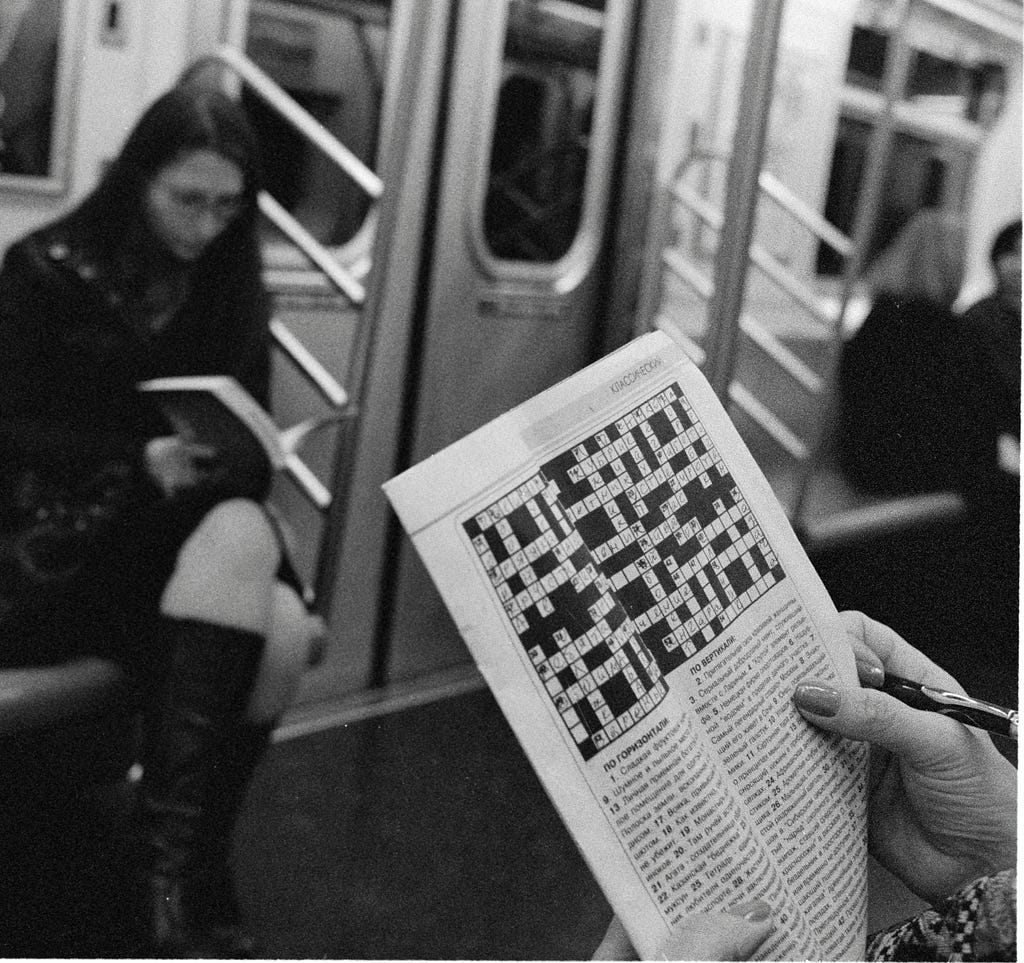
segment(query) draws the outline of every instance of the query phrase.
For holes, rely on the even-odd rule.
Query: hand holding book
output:
[[[178,435],[151,438],[144,449],[144,462],[148,473],[167,497],[196,486],[209,476],[211,462],[216,456],[216,450],[210,445],[188,441]]]
[[[146,451],[147,467],[166,494],[175,494],[200,485],[221,487],[237,494],[255,497],[266,488],[272,470],[284,467],[289,452],[273,419],[245,390],[235,379],[225,376],[196,376],[157,379],[141,383],[139,389],[151,397],[175,435],[152,439]]]

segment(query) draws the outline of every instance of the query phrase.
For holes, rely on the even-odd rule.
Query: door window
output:
[[[391,0],[353,3],[342,0],[252,0],[245,54],[371,169],[377,169],[377,152],[386,77]],[[353,238],[365,220],[371,201],[364,192],[328,158],[253,93],[245,89],[242,96],[265,149],[263,159],[266,188],[322,245],[339,246]]]
[[[495,258],[550,264],[566,256],[583,223],[588,169],[592,162],[592,120],[598,89],[598,70],[605,17],[603,0],[513,0],[509,5],[502,70],[489,157],[483,215],[484,241]]]

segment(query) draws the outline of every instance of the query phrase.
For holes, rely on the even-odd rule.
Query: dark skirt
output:
[[[174,499],[149,498],[136,504],[113,522],[107,532],[87,546],[72,575],[6,585],[7,608],[0,618],[0,668],[58,664],[74,658],[92,655],[113,659],[134,675],[146,662],[145,628],[156,618],[163,590],[172,576],[180,548],[219,499],[196,491]]]
[[[149,498],[118,519],[103,539],[89,550],[88,556],[72,577],[32,586],[14,594],[5,611],[0,612],[0,668],[52,665],[85,656],[98,656],[115,661],[142,684],[158,673],[163,656],[150,645],[151,628],[157,618],[162,594],[173,573],[181,547],[211,509],[228,497],[223,491],[194,490],[172,499]],[[276,519],[267,513],[283,549],[277,577],[303,595],[301,582],[288,558]]]

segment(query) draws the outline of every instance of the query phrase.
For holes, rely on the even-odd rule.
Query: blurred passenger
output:
[[[1019,455],[1021,400],[1021,252],[1022,222],[1018,218],[999,232],[991,245],[990,260],[995,277],[995,288],[993,292],[967,309],[963,316],[964,326],[976,352],[979,375],[983,380],[983,392],[988,400],[984,415],[990,423],[995,447],[991,457],[998,458],[1002,455],[1001,463],[1011,473],[1019,475]]]
[[[136,815],[145,846],[145,936],[138,955],[161,957],[239,957],[256,952],[241,927],[228,862],[232,827],[253,771],[304,662],[308,619],[282,555],[277,529],[262,504],[270,482],[267,466],[227,470],[214,452],[180,438],[136,389],[137,381],[158,376],[231,374],[264,404],[269,390],[268,307],[256,234],[258,175],[256,145],[242,111],[230,97],[192,82],[174,88],[147,109],[95,191],[70,213],[10,247],[0,274],[0,544],[10,549],[0,561],[0,666],[48,665],[95,654],[119,661],[140,690],[145,716],[142,778]]]
[[[863,324],[844,347],[839,372],[840,410],[837,440],[840,463],[851,482],[863,491],[887,496],[938,490],[953,490],[972,493],[988,485],[987,433],[979,429],[978,416],[988,402],[980,392],[980,384],[965,330],[952,310],[964,276],[965,232],[960,216],[937,209],[925,209],[914,216],[871,266],[867,276],[873,304]]]
[[[854,611],[840,614],[865,687],[837,688],[823,682],[804,680],[797,685],[792,698],[801,715],[823,731],[870,743],[867,810],[869,852],[930,908],[867,938],[865,960],[1016,960],[1016,770],[986,734],[940,714],[914,709],[874,687],[886,673],[904,676],[948,691],[963,692],[957,681],[887,627]],[[659,959],[748,960],[769,939],[776,925],[771,907],[757,900],[714,914],[697,914],[684,921],[659,950]],[[636,959],[636,952],[619,921],[615,917],[593,959]]]

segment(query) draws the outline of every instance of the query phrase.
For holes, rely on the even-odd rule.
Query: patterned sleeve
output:
[[[866,954],[866,960],[963,961],[1016,961],[1016,869],[1010,869],[997,874],[976,879],[938,906],[869,936]]]

